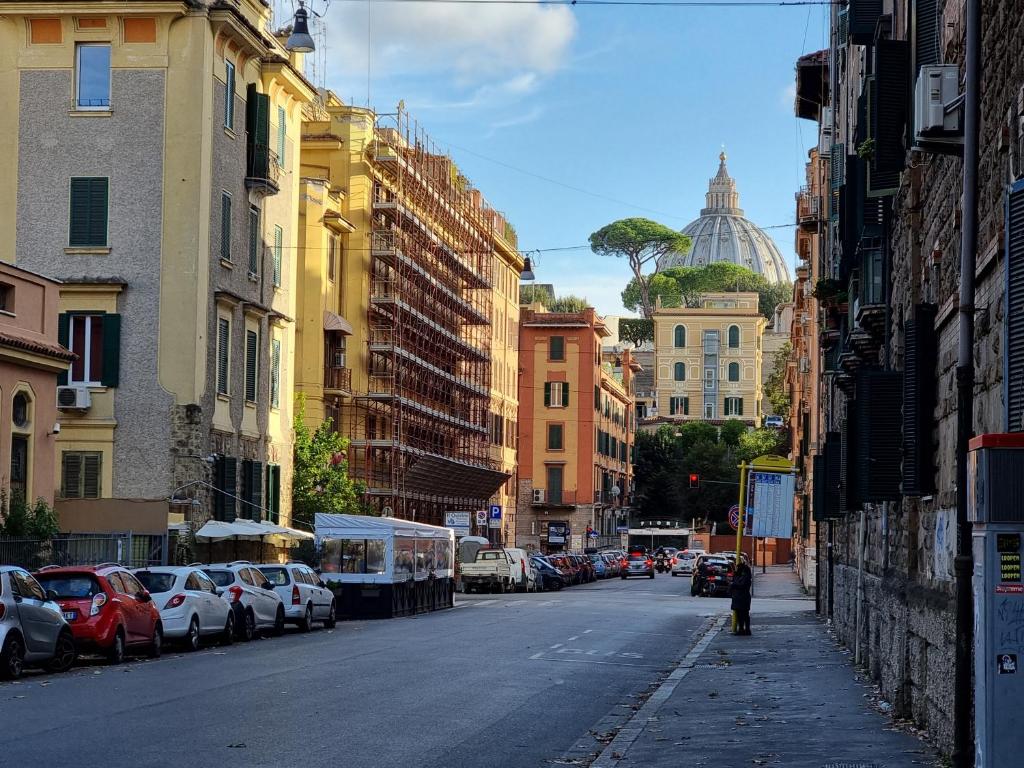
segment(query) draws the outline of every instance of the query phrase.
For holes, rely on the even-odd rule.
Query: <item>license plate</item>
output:
[[[72,621],[77,619],[77,611],[64,611],[63,614],[64,619],[68,621]]]

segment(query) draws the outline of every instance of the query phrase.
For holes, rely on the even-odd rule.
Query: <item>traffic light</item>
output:
[[[689,473],[689,487],[692,489],[698,489],[700,486],[700,481],[699,474],[695,473]]]

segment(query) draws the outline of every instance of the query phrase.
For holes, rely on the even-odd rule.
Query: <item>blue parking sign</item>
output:
[[[501,505],[495,505],[490,505],[489,514],[489,518],[493,520],[500,520],[502,517],[502,509]]]

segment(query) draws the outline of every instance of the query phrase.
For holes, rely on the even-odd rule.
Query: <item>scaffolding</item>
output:
[[[351,475],[365,484],[369,503],[379,512],[428,523],[443,524],[445,510],[479,510],[508,476],[497,469],[489,454],[489,414],[491,363],[491,282],[494,257],[494,233],[502,220],[452,162],[400,108],[397,114],[378,118],[367,152],[373,187],[369,285],[366,392],[355,392],[344,412],[347,434],[351,436]]]

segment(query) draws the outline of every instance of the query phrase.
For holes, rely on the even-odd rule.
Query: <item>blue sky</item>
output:
[[[813,125],[792,116],[794,65],[799,54],[825,47],[827,6],[793,7],[679,8],[569,7],[479,4],[356,2],[334,0],[325,20],[326,73],[317,77],[346,101],[366,105],[369,55],[369,103],[381,112],[392,111],[399,98],[439,144],[448,147],[463,171],[515,225],[522,250],[585,245],[589,234],[613,219],[644,215],[679,229],[697,216],[723,143],[748,217],[761,226],[793,222],[795,190],[802,182],[806,150],[815,140]],[[540,253],[536,270],[538,281],[555,283],[557,292],[586,296],[602,313],[623,314],[619,294],[630,276],[627,264],[580,249]],[[769,230],[785,256],[793,262],[793,228]],[[581,193],[508,168],[513,167],[637,207]]]

